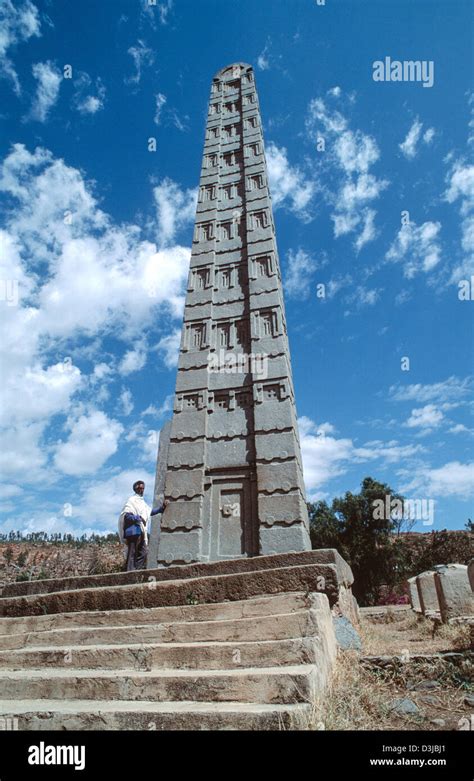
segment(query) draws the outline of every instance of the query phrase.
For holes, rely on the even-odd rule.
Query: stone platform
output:
[[[351,593],[352,572],[336,551],[325,550],[110,575],[14,584],[5,588],[0,603],[0,696],[4,715],[18,719],[19,730],[156,729],[305,729],[311,726],[313,705],[328,685],[336,657],[336,641],[332,618],[344,612],[357,622],[357,609]]]

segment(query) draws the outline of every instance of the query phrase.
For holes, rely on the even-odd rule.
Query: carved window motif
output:
[[[213,104],[211,103],[209,106],[209,115],[214,115],[218,113],[219,113],[220,108],[220,104],[219,103]]]
[[[209,279],[209,269],[205,268],[200,269],[195,269],[195,275],[194,290],[203,290],[207,287]]]
[[[246,148],[246,156],[249,158],[255,157],[259,155],[260,153],[260,144],[257,142],[254,143],[246,145],[245,150]]]
[[[231,269],[224,269],[220,271],[219,287],[222,289],[226,289],[230,288],[231,282]]]
[[[214,82],[212,85],[212,94],[215,95],[219,93],[220,91],[220,82]]]
[[[243,97],[243,105],[247,106],[255,103],[255,93],[251,93],[244,96]]]
[[[264,210],[254,212],[250,214],[251,220],[250,229],[259,229],[266,228],[268,224],[267,215],[265,210]]]
[[[190,326],[190,347],[193,349],[200,349],[204,346],[205,336],[205,323],[198,323]]]
[[[260,173],[255,175],[248,176],[247,181],[247,190],[252,191],[263,188],[263,177]]]
[[[189,395],[183,396],[183,409],[187,410],[198,409],[199,399],[198,394]]]
[[[212,127],[208,129],[208,138],[212,140],[218,138],[219,136],[219,129],[220,129],[217,125],[216,127]]]
[[[263,388],[263,392],[264,400],[270,400],[268,401],[277,400],[281,400],[281,387],[277,383],[272,385],[268,385]]]
[[[203,202],[211,200],[215,197],[215,186],[209,185],[210,186],[205,186],[201,188],[200,201]]]
[[[226,185],[222,186],[221,193],[222,200],[229,200],[233,198],[234,197],[233,190],[234,189],[233,185],[229,184],[230,185]]]
[[[228,152],[223,155],[223,163],[225,167],[230,167],[234,165],[235,165],[236,161],[234,152]]]
[[[237,134],[237,125],[235,124],[231,124],[229,125],[222,127],[223,137],[226,140],[235,137]]]
[[[237,101],[233,100],[235,101],[230,101],[224,104],[223,103],[224,114],[236,113],[238,110],[238,106]]]
[[[217,326],[217,347],[227,349],[230,345],[230,323],[224,323]]]
[[[236,394],[235,398],[236,400],[236,405],[238,408],[247,409],[252,406],[252,394],[249,392],[241,392]]]
[[[249,337],[249,323],[245,320],[236,321],[236,338],[237,344],[246,349],[249,345],[250,340]]]
[[[256,273],[257,277],[269,277],[271,269],[270,260],[269,256],[263,256],[256,259],[255,263]]]
[[[229,394],[224,392],[218,392],[220,393],[215,393],[214,398],[214,405],[215,409],[220,410],[228,410],[230,401]]]
[[[254,129],[258,127],[258,117],[256,116],[253,116],[246,118],[245,122],[246,128],[247,129],[253,128]]]
[[[228,240],[232,238],[232,222],[224,222],[220,224],[219,229],[219,238],[222,242],[222,240]]]
[[[202,223],[197,225],[197,237],[198,241],[207,241],[212,239],[212,223]]]
[[[233,80],[235,81],[227,82],[225,85],[225,90],[226,92],[230,92],[235,90],[239,88],[240,84],[240,80]]]
[[[207,168],[211,168],[217,166],[218,162],[218,155],[215,153],[211,154],[206,156],[206,166]]]
[[[253,82],[253,75],[252,73],[248,73],[244,75],[243,80],[244,83],[248,84]]]
[[[260,323],[260,337],[271,337],[276,335],[276,328],[277,324],[276,319],[276,313],[271,310],[262,310],[259,315]]]

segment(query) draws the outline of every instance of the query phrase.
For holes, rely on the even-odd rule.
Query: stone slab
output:
[[[450,564],[435,572],[434,579],[442,621],[446,622],[450,619],[459,616],[474,616],[474,596],[471,589],[468,577],[467,566],[460,564]]]
[[[3,598],[0,602],[0,614],[4,616],[39,615],[47,613],[64,613],[88,610],[117,610],[187,604],[191,598],[200,603],[213,603],[246,599],[250,597],[296,591],[323,592],[327,595],[330,605],[337,603],[339,592],[339,581],[335,564],[311,564],[304,566],[293,566],[223,575],[189,578],[182,580],[160,581],[125,586],[90,588],[21,597]]]
[[[8,597],[39,594],[68,590],[103,587],[107,586],[111,587],[141,583],[150,583],[162,581],[219,575],[313,564],[335,564],[340,585],[351,586],[354,579],[350,567],[335,549],[320,549],[295,553],[288,552],[280,554],[196,564],[158,568],[156,569],[98,575],[50,579],[7,584],[3,589],[2,597]]]

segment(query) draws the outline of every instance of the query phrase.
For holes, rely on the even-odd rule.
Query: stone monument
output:
[[[258,99],[252,66],[238,62],[219,71],[212,81],[177,376],[174,410],[165,464],[159,460],[157,474],[165,473],[164,495],[170,502],[162,517],[159,544],[149,559],[148,567],[214,561],[311,549],[282,288]],[[151,532],[152,541],[158,538],[157,522]]]

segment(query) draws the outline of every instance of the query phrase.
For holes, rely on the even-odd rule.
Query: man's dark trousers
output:
[[[128,549],[126,569],[128,571],[132,571],[138,569],[144,569],[146,565],[147,550],[147,546],[145,542],[145,538],[143,534],[139,535],[136,535],[126,538]]]

